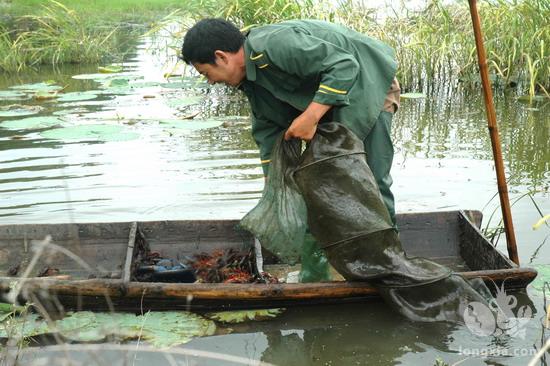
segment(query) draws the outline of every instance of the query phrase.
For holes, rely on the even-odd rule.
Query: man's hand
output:
[[[297,138],[302,140],[309,141],[312,139],[316,131],[317,125],[322,116],[331,108],[331,106],[312,102],[305,111],[296,118],[291,124],[284,136],[285,140],[289,140],[293,138]]]

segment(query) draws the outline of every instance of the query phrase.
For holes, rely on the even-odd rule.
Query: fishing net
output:
[[[254,234],[263,246],[283,261],[290,264],[294,264],[299,261],[307,227],[307,207],[292,178],[292,174],[298,165],[301,155],[301,142],[297,140],[285,142],[281,137],[273,148],[269,175],[260,202],[240,221],[240,226]]]
[[[279,141],[273,153],[269,179],[275,178],[278,182],[269,182],[262,201],[292,199],[294,202],[261,202],[244,220],[247,228],[260,238],[262,244],[282,257],[296,257],[300,251],[306,226],[305,215],[311,233],[325,252],[329,262],[347,281],[367,281],[378,289],[382,297],[395,309],[410,319],[424,321],[461,321],[465,306],[470,302],[475,301],[487,304],[490,291],[472,287],[469,283],[446,267],[424,258],[408,257],[405,253],[371,171],[367,164],[363,143],[343,125],[336,123],[325,123],[320,125],[314,138],[301,156],[298,142]],[[260,212],[264,221],[262,225],[256,226],[260,218]],[[278,210],[270,213],[264,211],[269,207]]]
[[[273,148],[269,177],[259,203],[240,222],[241,227],[253,233],[263,246],[285,263],[294,264],[301,260],[300,282],[318,282],[330,279],[328,260],[314,238],[307,230],[307,209],[304,201],[294,182],[293,173],[298,166],[301,156],[302,143],[298,140],[284,141],[282,135]]]

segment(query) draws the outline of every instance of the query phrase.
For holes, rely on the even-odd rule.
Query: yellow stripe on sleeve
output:
[[[271,162],[271,159],[266,159],[268,160],[262,160],[260,161],[262,165],[263,164],[267,164]]]
[[[330,91],[334,93],[341,94],[347,94],[347,91],[340,90],[332,88],[328,86],[321,84],[319,87],[319,89],[324,89]]]
[[[254,57],[251,53],[250,57],[250,60],[256,60],[262,57],[263,57],[263,53],[262,53],[260,54],[259,54],[255,56]]]
[[[270,64],[265,64],[257,67],[260,69],[266,68],[266,67]]]

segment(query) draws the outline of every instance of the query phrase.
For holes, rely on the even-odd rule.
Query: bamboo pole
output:
[[[491,86],[488,75],[488,70],[485,50],[482,35],[479,15],[477,9],[477,4],[476,0],[469,0],[469,4],[473,27],[478,58],[479,67],[483,88],[483,92],[488,122],[488,127],[491,140],[492,148],[496,171],[498,189],[507,243],[508,254],[510,259],[514,262],[519,265],[519,260],[511,213],[506,180],[504,170],[501,147],[496,119],[496,114],[494,106]]]

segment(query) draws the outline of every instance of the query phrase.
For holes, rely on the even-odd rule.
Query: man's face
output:
[[[245,78],[245,71],[238,59],[239,55],[216,50],[215,57],[216,55],[215,64],[201,63],[194,63],[193,65],[198,72],[206,77],[209,84],[223,83],[229,86],[237,87]]]

